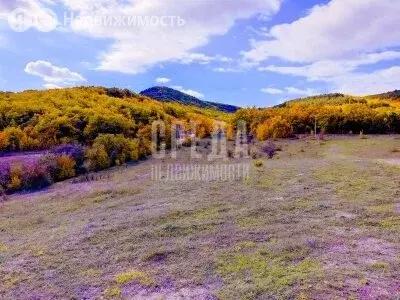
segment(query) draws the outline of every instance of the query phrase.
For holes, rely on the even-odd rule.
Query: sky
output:
[[[30,89],[48,89],[86,85],[127,88],[137,93],[152,86],[169,86],[204,100],[237,105],[266,107],[278,104],[290,99],[334,92],[356,95],[365,95],[385,92],[400,88],[400,0],[167,0],[0,0],[0,90],[19,91]]]

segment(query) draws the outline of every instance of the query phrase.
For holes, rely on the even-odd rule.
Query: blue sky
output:
[[[154,85],[166,85],[183,91],[205,100],[247,106],[271,106],[289,99],[322,93],[335,92],[363,95],[383,92],[400,88],[400,36],[397,29],[400,22],[400,2],[396,0],[233,0],[165,0],[24,0],[18,1],[2,0],[0,7],[0,90],[18,91],[28,89],[40,89],[88,85],[115,86],[138,92]]]

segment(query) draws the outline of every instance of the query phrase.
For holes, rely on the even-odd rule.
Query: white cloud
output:
[[[171,81],[169,78],[163,77],[159,77],[155,79],[155,82],[159,84],[165,84]]]
[[[331,82],[333,87],[334,91],[361,96],[366,95],[382,93],[390,91],[400,87],[400,66],[394,66],[392,67],[368,73],[355,72],[329,78],[329,82]]]
[[[62,87],[55,84],[49,83],[47,83],[43,85],[44,88],[49,89],[61,89]]]
[[[215,72],[222,73],[235,73],[243,71],[244,70],[240,68],[224,67],[216,67],[218,68],[213,68],[214,73]]]
[[[31,0],[9,1],[8,0],[0,2],[0,19],[6,20],[11,29],[13,30],[22,32],[34,28],[42,32],[48,32],[55,29],[58,25],[57,16],[54,12],[46,8],[45,5],[54,4],[54,1],[50,0]],[[22,24],[20,17],[22,14],[24,16]]]
[[[172,86],[172,88],[177,90],[181,92],[197,98],[203,99],[205,96],[205,95],[197,91],[189,89],[185,89],[181,86]]]
[[[258,71],[269,71],[289,75],[307,77],[310,81],[321,80],[326,80],[334,76],[343,75],[355,71],[359,66],[374,64],[383,61],[398,59],[400,59],[400,52],[392,51],[387,51],[385,52],[360,55],[358,58],[351,60],[323,60],[315,62],[311,64],[300,66],[276,66],[272,65],[265,67],[259,67]]]
[[[187,53],[178,59],[177,61],[183,64],[188,64],[197,63],[206,65],[212,62],[221,62],[225,63],[233,61],[231,60],[233,59],[223,56],[219,55],[213,56],[208,56],[204,54],[200,53]]]
[[[334,59],[345,59],[357,57],[361,53],[369,53],[400,45],[400,36],[398,32],[398,25],[400,21],[400,6],[397,0],[331,0],[328,4],[313,6],[308,15],[289,24],[276,25],[269,31],[268,40],[253,41],[251,50],[243,53],[245,60],[260,62],[272,57],[277,57],[287,61],[303,63]]]
[[[47,61],[38,60],[38,61],[28,63],[25,68],[25,72],[29,74],[38,76],[43,78],[44,81],[48,83],[73,83],[87,81],[84,77],[78,73],[70,71],[68,68],[64,68],[55,66],[51,63]]]
[[[368,72],[362,71],[359,67],[372,65],[385,61],[392,61],[400,59],[400,51],[390,51],[400,46],[400,36],[397,32],[397,28],[400,21],[400,6],[397,0],[332,0],[327,4],[314,6],[306,16],[289,24],[276,25],[268,32],[268,36],[264,40],[252,41],[252,50],[242,53],[244,61],[259,65],[273,56],[282,60],[281,64],[258,67],[258,71],[268,71],[287,75],[304,77],[309,81],[319,81],[327,83],[329,91],[334,91],[359,95],[382,92],[398,88],[400,83],[397,79],[399,67],[397,63],[392,63],[392,67]]]
[[[293,87],[286,87],[285,90],[286,90],[288,94],[294,95],[305,96],[310,96],[319,94],[319,92],[315,90],[310,88],[302,89],[297,88]]]
[[[41,0],[42,2],[47,4],[50,5],[55,5],[56,4],[55,0]]]
[[[400,86],[400,66],[393,66],[389,68],[376,70],[368,73],[357,71],[357,67],[363,65],[371,64],[388,59],[400,58],[400,52],[384,52],[380,54],[374,54],[363,56],[359,60],[339,61],[320,61],[309,65],[299,66],[270,66],[258,68],[261,71],[268,71],[288,75],[305,77],[310,81],[321,81],[330,84],[330,91],[358,95],[364,95],[381,93],[396,89]]]
[[[283,89],[273,88],[269,87],[271,88],[265,88],[261,89],[261,92],[268,94],[275,95],[286,94],[290,95],[305,96],[309,96],[319,94],[319,92],[313,89],[309,88],[305,89],[301,89],[294,87],[286,87]]]
[[[284,93],[284,91],[280,89],[274,88],[263,88],[262,87],[261,92],[268,94],[275,95]]]
[[[212,3],[212,9],[210,9],[210,2],[202,0],[179,1],[179,5],[174,1],[145,0],[127,1],[96,1],[95,6],[91,0],[63,0],[65,5],[75,10],[82,15],[96,14],[108,16],[133,16],[150,17],[155,15],[160,16],[175,16],[185,20],[185,25],[176,27],[177,21],[172,22],[174,26],[138,26],[134,27],[114,26],[88,26],[84,22],[74,22],[72,27],[75,32],[97,38],[112,40],[112,44],[108,51],[101,54],[100,59],[99,70],[115,71],[134,74],[143,71],[159,63],[174,61],[186,63],[198,62],[206,64],[216,60],[225,61],[230,59],[223,57],[209,57],[203,54],[193,53],[194,49],[198,48],[207,44],[211,36],[220,36],[226,34],[237,20],[250,18],[259,13],[270,16],[278,11],[282,0],[236,0],[228,4],[224,1],[217,1]]]

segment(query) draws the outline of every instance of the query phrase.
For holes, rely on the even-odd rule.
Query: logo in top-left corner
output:
[[[53,10],[45,8],[35,11],[30,11],[26,9],[21,8],[17,8],[10,13],[8,18],[8,22],[11,29],[17,32],[24,32],[32,28],[36,28],[38,31],[45,32],[49,32],[55,30],[58,24],[58,19],[56,14]]]

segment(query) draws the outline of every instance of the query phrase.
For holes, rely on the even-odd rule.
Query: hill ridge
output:
[[[154,86],[143,91],[139,94],[163,102],[176,102],[187,105],[192,105],[197,106],[203,108],[213,108],[225,112],[233,113],[237,111],[239,107],[232,105],[213,102],[201,100],[195,97],[182,92],[175,89],[163,86]]]

